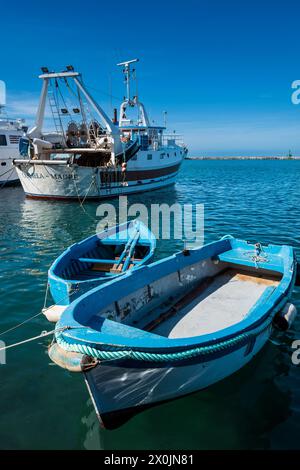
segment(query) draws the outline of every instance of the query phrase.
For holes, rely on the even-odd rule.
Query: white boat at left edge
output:
[[[9,185],[19,183],[19,178],[15,168],[13,165],[13,160],[19,156],[19,140],[27,129],[25,126],[25,121],[22,119],[17,119],[9,117],[5,112],[6,102],[6,89],[5,82],[0,81],[0,188]]]

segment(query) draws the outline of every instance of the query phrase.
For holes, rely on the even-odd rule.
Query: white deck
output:
[[[276,286],[278,281],[271,279],[265,279],[251,275],[240,274],[230,270],[215,277],[210,285],[195,299],[185,306],[175,314],[160,323],[152,332],[156,334],[172,338],[177,338],[192,337],[217,331],[235,324],[239,322],[246,317],[250,309],[258,300],[268,286]]]

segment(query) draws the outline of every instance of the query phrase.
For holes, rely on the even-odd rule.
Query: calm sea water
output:
[[[7,365],[0,365],[0,449],[237,449],[260,448],[271,449],[300,448],[300,366],[294,366],[291,361],[291,344],[294,338],[300,339],[300,315],[288,334],[277,335],[252,362],[238,373],[207,390],[149,410],[137,416],[118,430],[108,431],[100,429],[81,374],[72,374],[51,364],[46,353],[49,338],[7,350]],[[176,187],[129,197],[127,202],[162,203],[205,203],[205,242],[211,241],[227,233],[254,241],[292,244],[300,256],[300,161],[185,161]],[[0,333],[40,311],[44,298],[48,266],[69,245],[95,232],[97,203],[86,203],[83,211],[77,203],[35,201],[25,200],[21,187],[2,189],[0,193],[0,251]],[[32,321],[0,337],[8,344],[39,334],[43,330],[52,328],[41,315]],[[157,256],[162,257],[182,248],[182,242],[159,241]],[[293,301],[300,311],[300,292],[295,290]]]

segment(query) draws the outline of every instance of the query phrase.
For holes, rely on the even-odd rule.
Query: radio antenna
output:
[[[127,61],[126,61],[116,64],[119,66],[123,66],[123,72],[125,76],[125,80],[127,92],[127,99],[128,103],[131,103],[130,92],[130,80],[132,76],[135,71],[135,69],[131,69],[131,64],[132,64],[139,61],[139,59],[135,59]]]

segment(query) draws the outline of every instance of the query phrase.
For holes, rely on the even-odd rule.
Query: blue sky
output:
[[[111,81],[114,107],[118,105],[124,93],[124,86],[119,68],[115,65],[118,61],[138,57],[139,94],[154,121],[162,123],[162,112],[167,109],[169,129],[184,133],[191,155],[259,155],[286,154],[290,148],[294,155],[300,155],[300,107],[291,103],[291,83],[300,77],[300,61],[298,52],[300,41],[300,3],[295,1],[276,2],[266,1],[196,1],[192,0],[165,2],[154,0],[150,2],[116,0],[112,2],[91,0],[87,2],[75,0],[43,2],[15,0],[1,4],[1,57],[0,78],[6,82],[10,112],[23,116],[32,122],[41,85],[37,77],[42,65],[59,70],[72,63],[82,74],[94,97],[110,112],[111,104],[109,93]]]

